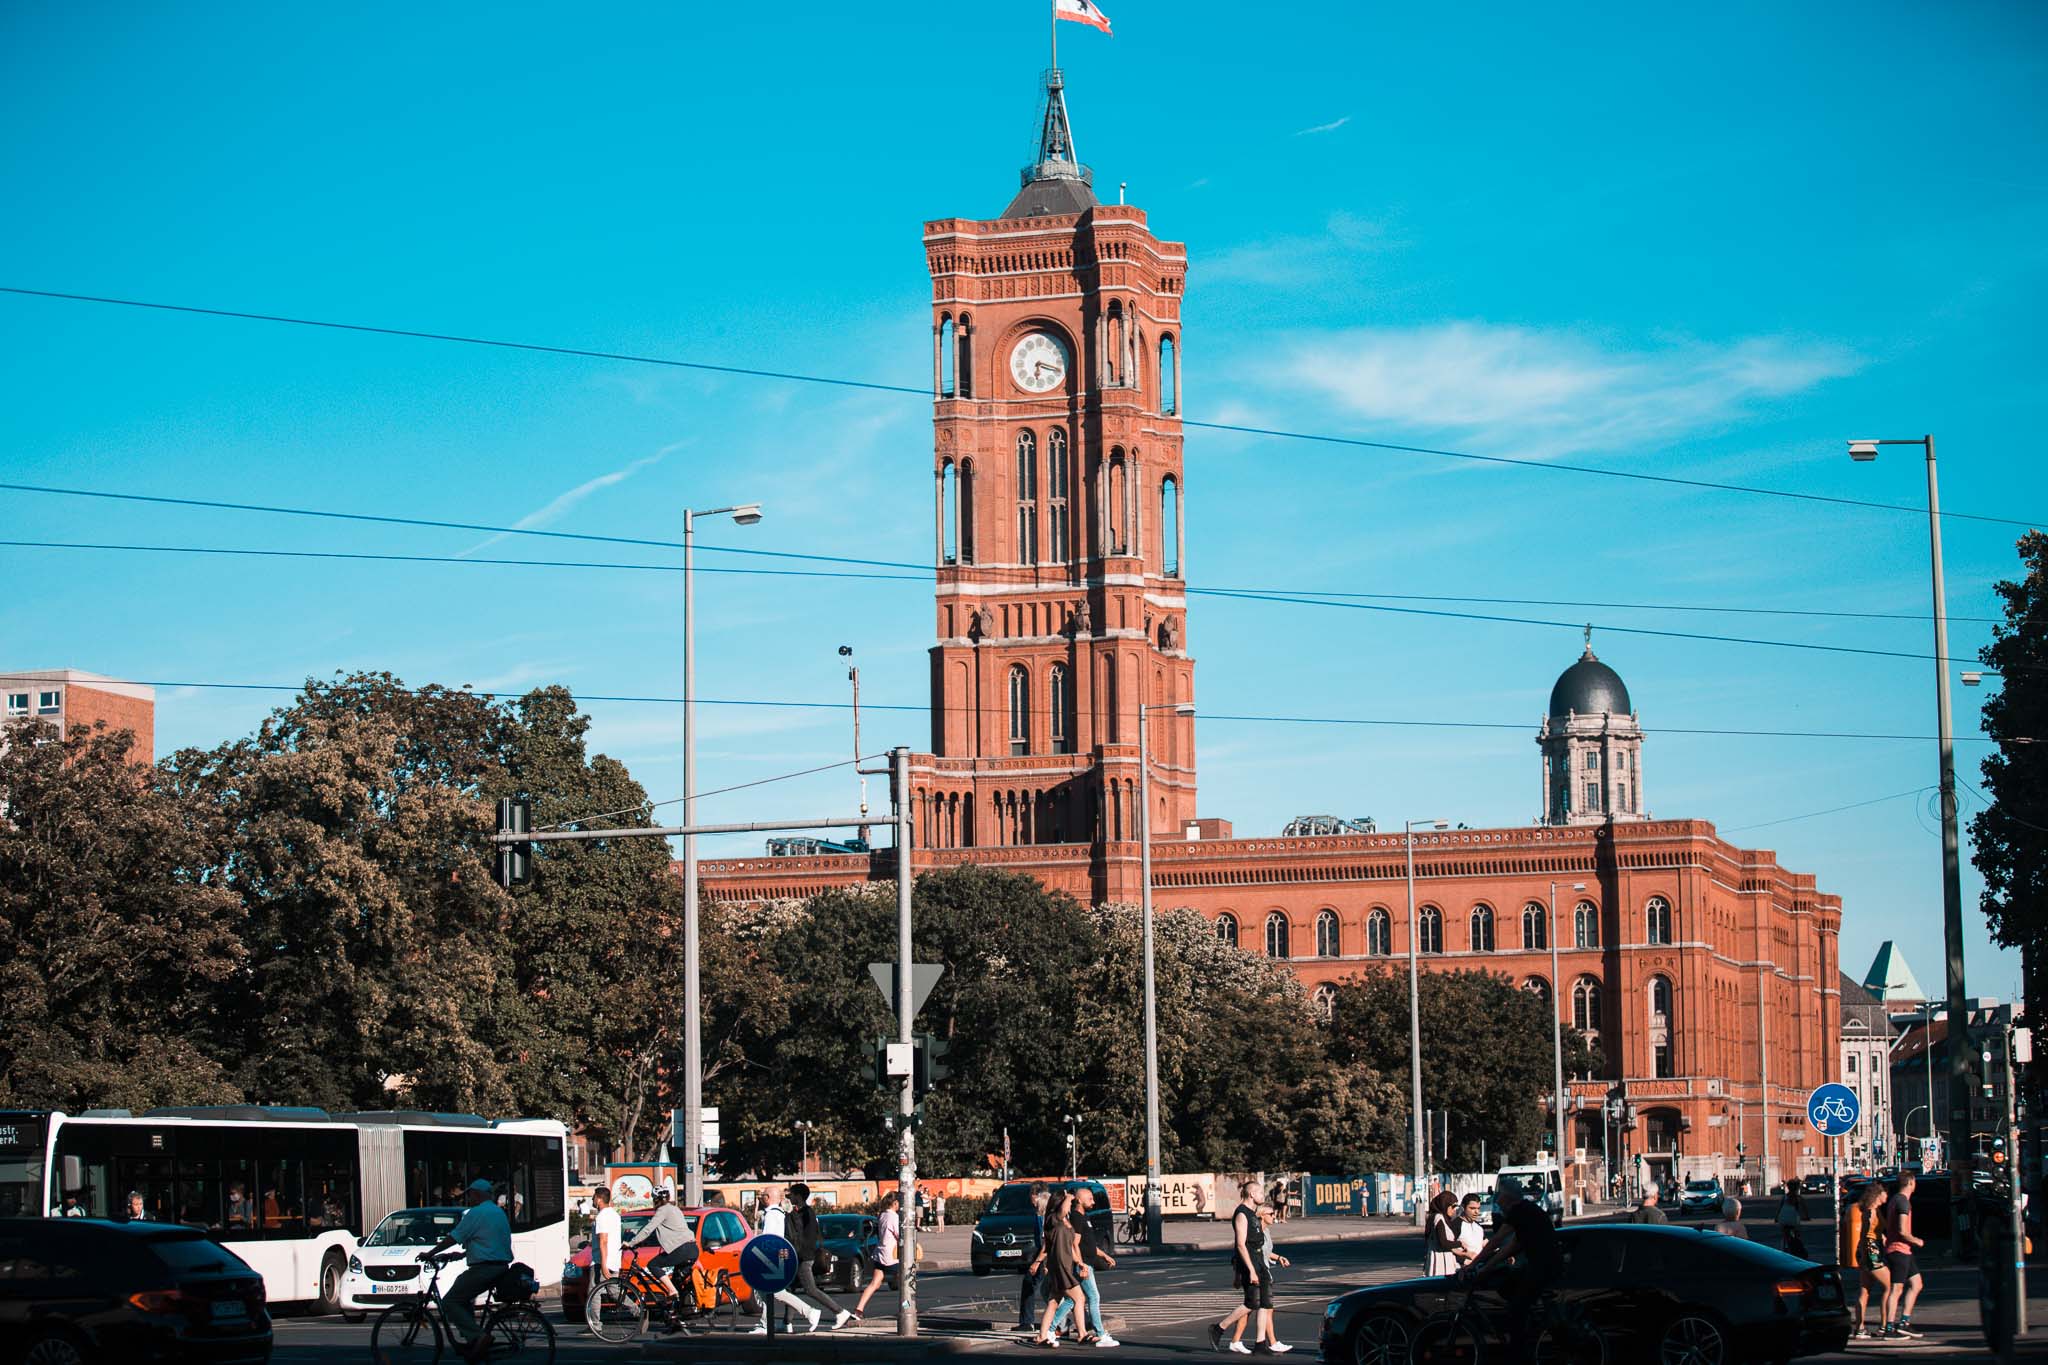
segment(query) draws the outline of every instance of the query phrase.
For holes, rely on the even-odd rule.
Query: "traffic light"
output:
[[[502,889],[530,882],[532,873],[530,842],[496,844],[493,862],[493,879]],[[531,803],[526,798],[500,798],[497,804],[496,831],[499,835],[513,834],[522,835],[530,833]]]
[[[953,1045],[951,1040],[941,1039],[933,1035],[924,1034],[917,1037],[913,1076],[913,1093],[920,1101],[938,1082],[950,1079],[954,1073],[946,1062]]]

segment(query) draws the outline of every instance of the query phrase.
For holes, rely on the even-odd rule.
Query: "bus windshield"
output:
[[[378,1247],[401,1246],[432,1246],[456,1226],[463,1212],[454,1208],[424,1208],[403,1210],[387,1216],[366,1239],[365,1245]]]

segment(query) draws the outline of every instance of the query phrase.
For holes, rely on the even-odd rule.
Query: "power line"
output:
[[[1366,727],[1512,731],[1526,733],[1533,729],[1528,723],[1214,712],[1198,712],[1198,719],[1214,722]],[[1665,726],[1643,726],[1646,735],[1882,741],[1933,743],[1937,737],[1925,734]],[[157,688],[300,693],[307,684],[137,679],[106,679],[102,681]],[[851,702],[748,698],[697,698],[699,706],[851,711]],[[681,705],[681,696],[589,693],[566,688],[578,703]],[[442,686],[392,689],[420,696],[432,691],[473,696],[488,700],[515,700],[527,694]],[[930,705],[862,701],[862,710],[926,714]],[[0,672],[0,682],[48,680],[47,675]],[[1991,743],[1989,736],[1957,735],[1956,742]],[[1050,709],[1033,708],[1028,713],[1035,717],[1051,716]],[[982,708],[986,714],[1006,713],[1006,706]],[[2035,742],[2007,737],[2004,743]]]
[[[0,285],[0,293],[58,301],[84,303],[419,340],[490,347],[496,349],[646,365],[764,379],[931,397],[929,388],[806,373],[763,369],[632,353],[218,308]],[[1182,427],[1418,455],[1552,472],[1606,477],[1695,489],[1810,502],[1843,507],[1925,515],[1920,507],[1602,467],[1479,453],[1343,436],[1182,418]],[[2037,520],[1943,510],[1942,518],[2031,528],[2041,523]]]
[[[665,806],[693,799],[698,800],[817,774],[885,757],[887,752],[872,754],[696,793],[693,797],[678,797],[657,801],[644,801],[633,807],[595,813],[536,827],[537,831],[558,829],[577,824],[658,809]]]
[[[1920,794],[1931,789],[1925,785],[1909,790],[1858,802],[1747,825],[1723,828],[1718,831],[1724,835],[1792,823],[1862,808]]]

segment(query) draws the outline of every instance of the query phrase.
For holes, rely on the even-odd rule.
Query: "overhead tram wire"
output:
[[[0,294],[387,337],[476,346],[509,351],[653,366],[767,380],[931,397],[931,388],[625,352],[192,305],[0,285]],[[1293,440],[1552,472],[1605,477],[1700,490],[1810,502],[1854,509],[1925,515],[1924,507],[1689,478],[1679,476],[1374,440],[1366,438],[1182,418],[1182,427],[1275,439]],[[1945,509],[1938,514],[1944,519],[2034,528],[2043,520],[1997,516]]]
[[[1394,728],[1527,731],[1533,727],[1523,722],[1504,722],[1212,712],[1198,712],[1198,719],[1214,722]],[[1937,737],[1925,734],[1669,726],[1642,726],[1644,734],[1709,737],[1774,738],[1928,743]],[[156,688],[301,693],[307,684],[112,678],[101,681]],[[697,705],[796,710],[850,711],[852,702],[749,698],[697,698]],[[564,685],[575,701],[581,703],[682,705],[681,696],[589,693]],[[470,696],[488,700],[516,700],[527,693],[476,689],[467,685],[443,685],[391,689],[413,695],[437,693]],[[862,710],[928,714],[930,705],[862,701]],[[34,679],[43,675],[0,672],[0,682]],[[1993,743],[1988,735],[1956,735],[1956,742]],[[2033,743],[2033,738],[2006,737],[2004,743]],[[1049,708],[1031,708],[1033,717],[1050,716]],[[1001,705],[986,710],[1007,713]]]
[[[883,752],[834,762],[814,767],[695,793],[693,797],[679,797],[640,803],[633,807],[594,813],[535,827],[537,832],[566,828],[595,820],[615,818],[619,816],[647,812],[690,799],[703,799],[818,774],[853,765],[889,757]]]
[[[1725,835],[1772,827],[1826,816],[1867,807],[1921,794],[1934,789],[1924,785],[1909,790],[1816,811],[1745,825],[1726,827],[1717,827],[1718,832]]]

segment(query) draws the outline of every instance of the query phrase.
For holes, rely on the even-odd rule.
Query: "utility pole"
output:
[[[913,888],[912,849],[912,804],[910,798],[910,748],[898,745],[892,752],[891,778],[896,817],[898,944],[897,999],[899,1043],[907,1049],[915,1047],[912,924]],[[918,1334],[916,1292],[916,1157],[914,1123],[916,1103],[913,1074],[902,1077],[899,1095],[899,1163],[900,1274],[901,1284],[897,1331],[898,1337],[914,1337]]]

